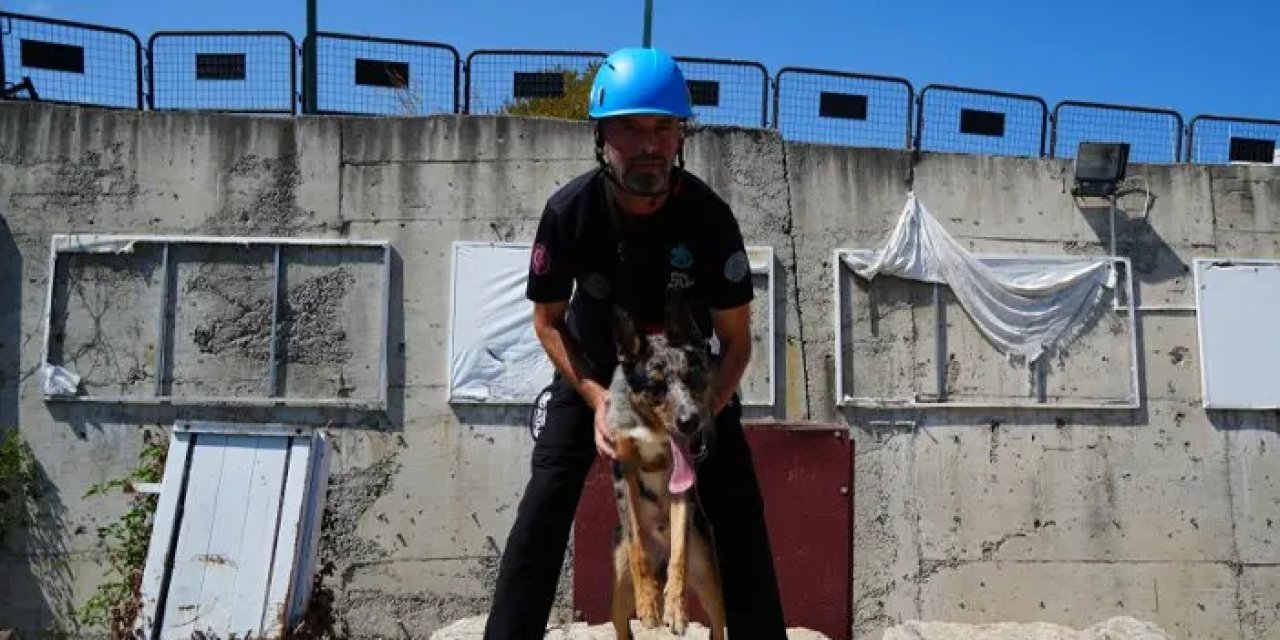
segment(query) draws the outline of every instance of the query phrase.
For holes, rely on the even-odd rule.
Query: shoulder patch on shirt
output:
[[[536,275],[543,275],[549,272],[551,259],[548,251],[545,245],[541,243],[537,243],[532,247],[531,259],[531,263],[533,271]]]
[[[736,283],[741,281],[747,274],[750,270],[750,265],[749,260],[744,252],[738,251],[729,256],[724,265],[724,276],[728,281]]]

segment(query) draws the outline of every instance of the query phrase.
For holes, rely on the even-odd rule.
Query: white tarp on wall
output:
[[[1086,325],[1107,292],[1117,284],[1114,261],[1109,257],[1069,259],[1010,256],[1002,259],[978,258],[961,246],[929,212],[914,194],[910,192],[898,223],[882,249],[851,251],[843,258],[848,267],[865,280],[884,275],[947,285],[985,336],[1013,362],[1033,362],[1043,354],[1070,343]]]

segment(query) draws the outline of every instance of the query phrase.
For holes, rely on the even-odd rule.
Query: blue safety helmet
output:
[[[663,115],[687,119],[693,116],[688,86],[683,74],[673,58],[662,50],[651,48],[623,48],[609,55],[596,73],[590,95],[589,115],[592,120],[616,116],[639,115]]]

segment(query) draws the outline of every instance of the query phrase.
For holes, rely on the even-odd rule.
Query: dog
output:
[[[618,364],[611,379],[606,417],[615,446],[614,485],[619,517],[613,552],[612,618],[617,638],[632,639],[630,620],[637,616],[646,628],[657,627],[660,619],[675,635],[683,635],[689,622],[685,606],[686,588],[691,587],[709,621],[712,640],[723,640],[726,632],[722,586],[711,537],[698,523],[691,494],[696,474],[689,441],[698,437],[704,445],[712,439],[714,425],[711,398],[713,376],[711,354],[682,295],[677,292],[668,297],[663,327],[637,325],[623,309],[614,309],[614,335],[618,350]]]

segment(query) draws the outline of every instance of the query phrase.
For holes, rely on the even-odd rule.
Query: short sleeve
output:
[[[526,297],[535,303],[555,302],[568,300],[572,293],[573,277],[571,267],[571,251],[564,222],[564,217],[561,212],[548,206],[543,213],[531,248],[526,290]]]
[[[707,247],[707,255],[703,265],[702,281],[708,284],[706,295],[708,303],[713,309],[728,309],[750,302],[754,296],[750,265],[740,227],[732,211],[727,205],[720,203],[710,212],[709,227],[703,237]]]

